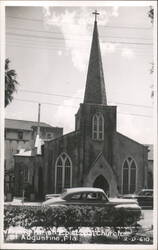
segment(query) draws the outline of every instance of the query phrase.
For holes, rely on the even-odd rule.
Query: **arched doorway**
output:
[[[93,187],[95,187],[103,189],[108,196],[109,194],[109,185],[106,179],[101,175],[99,175],[95,180],[93,184]]]

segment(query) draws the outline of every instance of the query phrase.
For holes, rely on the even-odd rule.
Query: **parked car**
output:
[[[132,199],[108,198],[104,191],[99,188],[82,187],[78,188],[74,188],[66,189],[61,195],[57,197],[53,197],[43,202],[43,206],[70,206],[68,205],[77,206],[86,206],[99,207],[103,207],[108,211],[112,210],[110,209],[115,209],[116,211],[120,211],[125,210],[130,213],[129,214],[131,220],[139,221],[138,220],[140,219],[141,215],[141,209],[136,200]]]
[[[140,190],[138,193],[130,194],[126,194],[120,197],[127,199],[127,198],[130,199],[136,199],[138,202],[139,206],[143,207],[144,208],[153,208],[153,189],[144,189]]]

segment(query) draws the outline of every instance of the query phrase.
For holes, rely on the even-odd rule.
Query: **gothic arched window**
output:
[[[122,181],[123,185],[123,193],[126,194],[130,193],[134,193],[136,189],[136,165],[134,160],[130,157],[127,157],[129,158],[125,160],[123,166],[123,172],[122,176],[123,182]]]
[[[100,113],[98,113],[94,115],[92,119],[92,139],[97,140],[104,140],[104,118],[102,114]]]
[[[70,157],[65,153],[61,153],[57,159],[56,161],[55,168],[55,193],[61,193],[66,188],[70,188],[72,185],[72,163]]]

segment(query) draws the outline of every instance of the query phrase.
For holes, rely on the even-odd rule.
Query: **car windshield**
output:
[[[67,195],[67,191],[65,191],[59,195],[61,196],[59,197],[63,198]]]

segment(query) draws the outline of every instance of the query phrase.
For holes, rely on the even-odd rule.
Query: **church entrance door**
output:
[[[106,194],[109,195],[109,185],[107,181],[104,177],[103,175],[99,175],[95,180],[93,184],[93,187],[95,187],[103,189]]]

